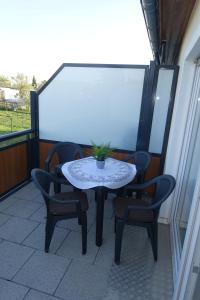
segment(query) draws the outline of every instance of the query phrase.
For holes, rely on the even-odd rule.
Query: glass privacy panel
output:
[[[89,144],[93,141],[98,144],[105,142],[110,142],[112,147],[120,149],[131,150],[135,150],[138,128],[141,104],[145,69],[129,68],[91,67],[64,67],[61,71],[42,92],[39,96],[39,135],[40,139],[44,139],[60,141],[70,141],[82,144]]]
[[[162,69],[160,69],[159,72],[156,92],[154,100],[155,102],[153,116],[151,133],[150,140],[149,148],[149,152],[160,154],[161,154],[165,129],[168,110],[169,100],[170,102],[171,87],[173,78],[174,70]]]

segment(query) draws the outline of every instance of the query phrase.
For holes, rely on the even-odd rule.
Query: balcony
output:
[[[90,154],[90,141],[106,142],[110,141],[115,150],[114,158],[121,159],[133,150],[146,150],[152,153],[152,162],[146,175],[146,179],[159,175],[163,170],[175,89],[178,72],[177,67],[170,67],[157,66],[153,63],[149,66],[109,65],[89,65],[63,64],[40,91],[31,93],[31,129],[2,136],[0,140],[0,161],[4,174],[0,178],[0,191],[1,195],[0,210],[0,275],[4,298],[10,293],[10,299],[102,299],[106,300],[117,299],[171,299],[173,291],[172,269],[168,225],[159,224],[159,245],[158,262],[154,263],[150,242],[145,230],[135,227],[126,228],[123,244],[121,263],[118,267],[114,262],[114,225],[112,205],[113,194],[109,194],[109,199],[105,202],[104,233],[103,245],[99,248],[95,246],[95,204],[93,190],[87,190],[89,200],[88,223],[88,250],[85,256],[81,255],[80,235],[78,223],[70,220],[58,222],[49,254],[43,252],[44,244],[45,208],[41,195],[31,181],[30,170],[36,167],[44,168],[44,162],[50,148],[58,141],[70,141],[78,143],[82,146],[86,156]]]

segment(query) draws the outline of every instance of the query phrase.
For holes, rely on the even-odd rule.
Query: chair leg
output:
[[[125,223],[124,220],[121,220],[116,218],[116,227],[115,244],[115,263],[119,265],[120,263],[121,248],[122,244],[122,239],[124,227]]]
[[[86,254],[87,250],[87,217],[86,212],[83,212],[81,216],[81,220],[82,226],[81,225],[82,233],[82,254]]]
[[[149,240],[151,237],[151,231],[149,227],[147,227],[147,233]]]
[[[124,193],[124,189],[123,188],[119,188],[117,191],[117,197],[122,197]]]
[[[61,184],[58,183],[54,183],[54,193],[56,194],[61,192]]]
[[[80,216],[78,216],[78,225],[82,225],[82,221]]]
[[[136,194],[136,198],[138,199],[142,199],[142,192],[141,191],[137,191]]]
[[[48,252],[54,230],[56,222],[54,218],[50,216],[47,216],[46,225],[45,243],[45,252]]]
[[[107,200],[108,196],[108,190],[105,190],[105,200]]]
[[[114,233],[116,233],[116,224],[117,220],[116,219],[116,215],[114,218]]]
[[[154,222],[151,226],[151,243],[153,252],[154,260],[157,261],[158,253],[158,226],[157,221],[155,224]]]
[[[95,188],[95,203],[97,203],[97,190]]]

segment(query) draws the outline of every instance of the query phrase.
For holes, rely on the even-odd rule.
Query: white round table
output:
[[[96,165],[96,160],[92,157],[89,157],[65,163],[62,167],[63,174],[72,185],[80,189],[84,189],[95,188],[97,197],[96,228],[96,245],[101,246],[102,242],[103,224],[104,202],[104,188],[115,189],[122,187],[127,184],[133,180],[136,174],[136,168],[134,164],[131,164],[111,158],[107,158],[105,161],[105,165],[104,169],[98,169]]]

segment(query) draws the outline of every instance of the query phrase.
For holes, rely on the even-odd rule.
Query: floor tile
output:
[[[30,200],[31,200],[36,197],[36,196],[40,194],[40,191],[36,188],[35,188],[31,185],[26,185],[26,186],[19,190],[14,194],[15,197],[19,199]]]
[[[106,295],[101,299],[104,300],[120,300],[120,295],[119,291],[116,290],[111,288],[108,288]],[[138,300],[139,299],[133,298],[134,300]],[[142,298],[141,300],[143,300]],[[148,300],[150,300],[149,298]],[[134,298],[134,295],[133,296]]]
[[[7,222],[0,227],[0,238],[1,238],[14,242],[20,243],[39,225],[37,224],[39,223],[28,220],[15,217],[11,217]]]
[[[19,191],[0,203],[0,278],[0,299],[51,300],[63,299],[68,300],[88,300],[92,299],[111,300],[141,300],[145,299],[152,300],[172,300],[173,287],[172,268],[168,226],[159,225],[158,261],[154,263],[151,246],[145,228],[126,226],[122,246],[121,263],[118,267],[114,262],[114,224],[112,208],[112,199],[115,194],[109,193],[108,198],[105,202],[104,220],[103,243],[101,247],[95,247],[95,221],[96,213],[94,195],[94,190],[86,190],[89,202],[88,219],[88,250],[86,255],[81,255],[81,241],[80,228],[76,219],[58,222],[55,231],[50,249],[50,255],[38,250],[43,249],[44,241],[44,230],[46,219],[46,207],[39,191],[32,182]],[[12,211],[21,217],[14,217],[5,213]],[[18,209],[19,203],[24,204]],[[15,243],[24,243],[21,246]],[[2,277],[9,279],[4,281]],[[16,286],[15,280],[19,282]],[[62,189],[66,189],[63,184]],[[68,235],[67,227],[70,231]],[[27,292],[27,288],[32,289]],[[37,205],[37,211],[34,210]]]
[[[17,198],[12,195],[12,196],[9,197],[4,199],[4,200],[0,202],[0,211],[2,212],[6,209],[11,205],[15,203],[16,201],[17,203]]]
[[[107,287],[108,272],[108,268],[104,268],[100,266],[96,266],[89,264],[84,263],[75,261],[73,261],[58,288],[56,291],[55,295],[60,297],[64,299],[70,299],[93,300],[101,300],[104,295],[106,291]]]
[[[66,257],[70,259],[76,259],[87,262],[92,263],[94,262],[97,253],[99,249],[95,244],[95,238],[92,234],[88,234],[87,245],[87,251],[86,255],[82,255],[82,244],[81,233],[71,231],[61,246],[56,253],[57,254]]]
[[[23,243],[24,245],[32,247],[39,250],[44,250],[45,240],[45,224],[42,224],[34,230],[24,241]],[[50,246],[49,252],[51,253],[55,253],[58,248],[59,248],[61,244],[69,233],[69,231],[65,229],[56,227],[55,228],[54,232]]]
[[[4,211],[5,214],[11,215],[24,218],[29,218],[29,216],[30,216],[41,207],[41,204],[36,202],[24,200],[23,199],[18,200],[18,201],[11,205],[6,209]]]
[[[50,295],[39,292],[31,289],[23,300],[59,300],[58,298]],[[70,299],[68,300],[72,300],[74,299]]]
[[[31,201],[34,202],[38,202],[42,204],[46,203],[45,202],[43,197],[41,193],[39,191],[39,195],[38,193],[34,198],[33,197]]]
[[[2,277],[7,279],[11,279],[27,260],[32,254],[33,254],[34,250],[24,246],[5,241],[3,241],[0,245],[0,277]]]
[[[105,219],[104,222],[103,242],[101,247],[100,247],[95,260],[95,264],[99,264],[103,266],[110,266],[113,264],[114,258],[114,249],[115,243],[114,224],[114,220],[109,219]],[[94,228],[93,226],[94,236],[95,234]]]
[[[5,280],[1,279],[0,280],[0,300],[22,300],[28,291],[28,288],[21,286],[10,281]]]
[[[78,225],[78,220],[77,218],[73,218],[73,219],[62,220],[62,221],[57,222],[56,226],[58,227],[67,229],[79,232],[81,232],[81,227],[82,226]],[[94,224],[95,220],[95,216],[89,213],[87,213],[87,224],[88,232],[92,224]]]
[[[35,221],[43,223],[47,222],[46,221],[46,212],[47,214],[46,206],[44,205],[42,206],[40,207],[42,208],[40,208],[34,213],[29,217],[29,219]]]
[[[7,222],[10,218],[10,216],[0,213],[0,226]]]
[[[147,236],[146,229],[137,227],[126,226],[125,229],[122,247],[121,260],[120,265],[112,264],[109,277],[109,287],[114,290],[117,291],[120,296],[120,300],[125,299],[129,300],[133,299],[148,299],[155,300],[159,299],[167,300],[171,300],[172,296],[172,281],[170,281],[172,273],[169,269],[171,264],[170,261],[170,249],[166,242],[169,238],[159,226],[159,246],[158,251],[159,253],[158,260],[155,264],[153,257],[150,241]],[[165,267],[165,262],[167,267]]]
[[[43,252],[37,251],[33,255],[29,260],[17,274],[14,278],[14,281],[22,284],[31,288],[44,292],[52,294],[54,292],[63,276],[70,262],[68,259],[51,254],[47,254]]]

